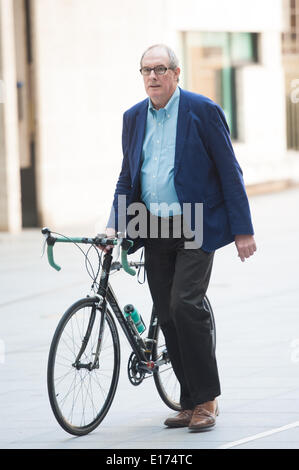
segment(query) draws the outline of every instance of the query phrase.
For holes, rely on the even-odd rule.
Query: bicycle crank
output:
[[[145,372],[142,368],[140,362],[137,358],[134,352],[132,352],[129,358],[128,365],[128,375],[129,379],[132,384],[132,385],[137,386],[142,382],[145,376]]]

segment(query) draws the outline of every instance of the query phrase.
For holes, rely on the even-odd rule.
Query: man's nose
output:
[[[157,78],[156,74],[154,70],[151,70],[149,76],[151,78],[155,78],[156,79]]]

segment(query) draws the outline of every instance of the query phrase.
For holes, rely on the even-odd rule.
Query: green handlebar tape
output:
[[[53,245],[48,245],[47,248],[47,252],[49,264],[55,269],[58,271],[62,270],[61,269],[61,267],[57,265],[54,261],[53,252]]]
[[[130,243],[130,247],[127,249],[125,249],[122,247],[121,257],[123,269],[129,274],[133,276],[136,274],[136,271],[132,268],[129,266],[127,258],[127,253],[129,249],[133,244],[134,243],[130,240],[128,240],[126,241]]]

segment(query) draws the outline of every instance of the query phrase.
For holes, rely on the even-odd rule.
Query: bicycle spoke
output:
[[[161,360],[158,371],[154,375],[154,377],[158,392],[165,403],[172,408],[178,410],[180,409],[180,388],[179,383],[174,373],[171,363],[167,360],[167,351],[164,336],[159,326],[157,333],[157,342],[155,350],[155,362],[159,363]],[[165,360],[162,358],[166,358]]]

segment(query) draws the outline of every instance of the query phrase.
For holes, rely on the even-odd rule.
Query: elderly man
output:
[[[166,419],[165,425],[169,427],[187,427],[193,431],[201,431],[215,426],[218,407],[216,397],[220,395],[220,385],[215,354],[210,333],[210,317],[203,304],[203,299],[208,287],[215,250],[234,241],[241,261],[254,254],[256,248],[248,201],[240,167],[234,154],[224,113],[218,105],[205,96],[185,91],[178,86],[180,70],[176,56],[170,48],[164,45],[155,45],[148,48],[142,56],[140,70],[148,98],[132,107],[124,113],[122,138],[123,150],[122,167],[116,187],[111,215],[105,232],[110,236],[117,228],[119,196],[126,196],[126,207],[140,200],[146,207],[146,235],[138,238],[131,253],[144,244],[145,250],[145,266],[150,291],[164,336],[172,365],[181,388],[180,402],[182,411]],[[183,208],[186,203],[190,203],[189,238],[185,234],[186,219]],[[200,244],[186,246],[186,242],[195,231],[200,232]],[[196,220],[196,203],[202,203],[203,212],[200,224]],[[169,221],[169,235],[165,238],[160,221]],[[158,222],[158,232],[153,238],[149,226]],[[183,230],[177,235],[178,227]]]

